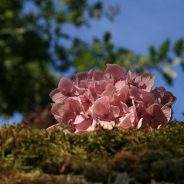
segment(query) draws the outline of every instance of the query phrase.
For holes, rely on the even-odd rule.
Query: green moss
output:
[[[95,132],[79,134],[64,134],[61,129],[52,133],[48,133],[44,130],[28,128],[19,125],[3,126],[0,130],[0,181],[17,183],[25,180],[32,182],[43,183],[51,181],[59,182],[63,178],[62,183],[73,183],[67,180],[67,176],[75,177],[79,179],[81,183],[88,183],[92,182],[105,183],[113,183],[121,174],[126,173],[134,181],[144,183],[148,183],[152,180],[179,183],[184,182],[183,170],[184,172],[184,123],[175,123],[168,127],[159,130],[147,131],[139,131],[133,130],[127,131],[109,130],[99,130]]]

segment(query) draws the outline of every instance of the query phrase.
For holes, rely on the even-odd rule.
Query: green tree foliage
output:
[[[31,1],[27,0],[18,0],[12,1],[0,0],[0,78],[0,114],[11,115],[14,111],[25,112],[30,111],[33,105],[36,104],[45,105],[49,103],[49,99],[48,95],[50,90],[54,87],[56,78],[51,70],[63,71],[68,70],[71,64],[68,59],[68,50],[64,47],[58,45],[58,39],[70,39],[70,36],[62,32],[62,25],[68,23],[73,24],[76,26],[81,26],[88,23],[89,16],[99,18],[102,12],[102,6],[100,2],[89,5],[86,0],[73,1],[75,0],[55,1],[49,0],[39,1],[35,0]],[[50,51],[51,47],[54,49],[51,55]],[[27,11],[25,10],[25,6],[29,7]]]
[[[90,23],[91,19],[99,19],[104,16],[111,21],[118,13],[116,6],[104,7],[103,1],[73,0],[14,0],[12,1],[0,0],[0,90],[0,114],[9,115],[16,111],[21,112],[29,112],[34,104],[46,105],[50,102],[48,96],[49,91],[56,85],[56,77],[55,72],[67,72],[72,66],[77,71],[87,70],[95,67],[99,68],[103,68],[106,63],[117,63],[128,69],[140,71],[156,69],[161,73],[168,83],[172,83],[172,80],[175,74],[172,70],[173,65],[180,64],[184,69],[184,62],[181,58],[183,57],[184,44],[183,40],[178,40],[175,44],[171,44],[168,39],[158,48],[151,46],[148,55],[139,55],[125,48],[117,48],[112,41],[110,32],[105,32],[103,38],[92,38],[92,45],[63,31],[64,25],[72,25],[76,27],[87,26],[90,28]],[[61,45],[61,40],[69,42],[69,45]]]
[[[0,104],[1,102],[0,111],[1,114],[12,114],[16,110],[22,112],[29,110],[31,105],[35,103],[45,104],[48,100],[48,93],[51,87],[54,86],[54,79],[48,69],[48,60],[49,56],[48,53],[49,39],[40,38],[39,34],[34,30],[29,28],[29,23],[26,19],[20,12],[22,8],[22,1],[14,0],[16,1],[9,1],[1,0],[0,3],[0,66]],[[44,98],[40,97],[44,95]]]

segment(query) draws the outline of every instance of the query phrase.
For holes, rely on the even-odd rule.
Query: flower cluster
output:
[[[77,132],[92,131],[99,128],[110,129],[115,127],[119,129],[154,129],[162,126],[166,126],[171,118],[172,114],[171,105],[175,102],[175,97],[169,92],[162,87],[157,88],[153,88],[154,76],[147,73],[141,73],[141,74],[129,72],[125,73],[121,67],[115,64],[108,64],[105,72],[99,71],[82,72],[74,75],[72,79],[64,78],[66,77],[61,78],[57,88],[50,92],[50,97],[52,98],[53,102],[51,111],[58,123],[47,129],[50,130],[61,127],[70,132]]]

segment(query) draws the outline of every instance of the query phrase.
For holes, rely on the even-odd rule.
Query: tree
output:
[[[1,54],[0,63],[1,61],[0,70],[1,71],[0,78],[0,104],[1,102],[0,110],[0,114],[10,115],[15,111],[24,112],[28,112],[34,104],[47,105],[49,102],[48,92],[54,87],[56,78],[51,70],[52,68],[57,71],[65,71],[71,66],[67,56],[68,52],[65,48],[58,45],[59,38],[64,39],[70,39],[69,35],[63,33],[61,29],[62,25],[68,23],[73,24],[76,26],[81,26],[88,23],[89,18],[99,17],[102,12],[102,6],[100,2],[90,5],[84,0],[75,1],[73,0],[58,1],[56,5],[52,0],[39,1],[35,0],[31,1],[27,0],[24,1],[20,0],[10,1],[0,0],[0,56]],[[25,10],[26,5],[32,7],[30,11]],[[53,48],[53,52],[51,54],[49,48]],[[88,12],[89,17],[85,16]]]
[[[67,24],[71,24],[77,27],[84,26],[90,26],[90,19],[99,19],[104,16],[111,20],[115,17],[118,12],[113,6],[107,9],[103,5],[102,1],[95,1],[92,3],[86,0],[58,0],[54,1],[50,0],[16,0],[12,1],[0,0],[0,72],[0,114],[5,115],[11,115],[16,111],[24,113],[29,112],[34,104],[39,104],[43,106],[50,102],[48,95],[49,91],[54,88],[57,78],[54,72],[64,72],[69,70],[71,66],[75,66],[75,71],[87,70],[95,67],[103,68],[106,63],[117,63],[123,66],[127,69],[131,69],[139,71],[156,69],[161,73],[168,83],[172,83],[173,74],[171,68],[175,61],[174,57],[169,57],[172,49],[177,58],[183,57],[184,44],[183,40],[178,40],[175,44],[171,45],[170,41],[166,40],[158,50],[151,45],[148,56],[144,56],[138,55],[131,51],[125,48],[117,48],[112,42],[110,33],[106,31],[102,39],[98,38],[93,38],[93,44],[87,43],[63,31],[62,27]],[[58,42],[62,39],[69,40],[71,47],[65,47]],[[180,65],[184,66],[183,59],[178,59]],[[174,49],[170,48],[174,45]]]

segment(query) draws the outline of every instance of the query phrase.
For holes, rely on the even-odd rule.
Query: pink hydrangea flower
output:
[[[171,105],[175,102],[175,97],[169,92],[162,87],[158,88],[153,88],[155,77],[147,73],[143,73],[141,74],[129,72],[126,74],[121,67],[115,64],[108,64],[105,72],[99,71],[82,72],[74,75],[72,79],[64,78],[66,77],[61,78],[57,88],[50,92],[50,97],[52,98],[53,102],[51,111],[58,123],[48,128],[48,131],[61,127],[70,132],[80,132],[93,131],[99,128],[112,129],[115,127],[119,129],[153,129],[166,126],[171,119],[172,115]]]

